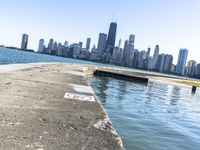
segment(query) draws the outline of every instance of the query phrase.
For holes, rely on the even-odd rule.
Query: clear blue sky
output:
[[[112,20],[113,12],[115,12],[115,16],[117,16],[118,29],[117,34],[117,41],[121,38],[123,42],[126,40],[131,33],[136,34],[136,41],[135,46],[140,50],[146,50],[148,46],[154,50],[155,45],[160,44],[161,52],[166,53],[173,54],[175,58],[174,64],[177,61],[179,48],[188,48],[189,52],[189,59],[194,59],[198,62],[200,62],[200,0],[0,0],[0,44],[4,44],[10,46],[20,46],[21,42],[21,34],[26,33],[30,35],[28,48],[37,49],[39,39],[44,37],[46,44],[51,37],[62,43],[67,39],[70,43],[82,41],[85,43],[87,37],[92,37],[92,44],[97,44],[98,36],[99,32],[108,32],[109,24]]]

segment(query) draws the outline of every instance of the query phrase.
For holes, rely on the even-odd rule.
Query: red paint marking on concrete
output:
[[[69,99],[77,100],[82,101],[86,101],[95,102],[95,100],[94,96],[83,95],[71,93],[65,93],[64,98]]]

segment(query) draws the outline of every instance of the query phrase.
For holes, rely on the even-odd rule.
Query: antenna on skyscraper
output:
[[[114,9],[113,11],[112,18],[112,23],[114,20]]]
[[[117,23],[118,16],[116,14],[116,18],[115,22]]]

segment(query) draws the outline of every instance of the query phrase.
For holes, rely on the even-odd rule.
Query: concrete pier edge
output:
[[[35,99],[39,99],[46,93],[35,93],[39,90],[45,90],[48,84],[48,87],[55,86],[61,89],[65,83],[61,80],[70,78],[68,88],[72,88],[67,90],[67,92],[75,92],[71,86],[72,81],[76,84],[78,84],[91,87],[87,80],[89,76],[91,76],[96,67],[85,65],[66,64],[58,63],[43,63],[35,64],[0,65],[0,77],[2,82],[0,83],[1,89],[0,93],[1,93],[0,100],[1,104],[0,109],[0,114],[4,114],[4,116],[0,116],[0,130],[2,134],[1,137],[0,147],[6,150],[11,148],[13,149],[26,149],[28,148],[40,150],[49,149],[57,149],[60,145],[54,145],[54,148],[47,147],[50,141],[36,142],[32,143],[33,139],[27,143],[31,143],[24,145],[25,141],[30,138],[29,135],[32,135],[35,140],[36,133],[32,132],[33,129],[41,134],[42,130],[38,125],[46,126],[48,130],[42,133],[45,134],[52,132],[51,134],[59,134],[56,136],[60,136],[58,131],[50,131],[58,125],[52,122],[58,121],[65,122],[60,130],[71,132],[70,129],[87,135],[81,125],[79,128],[78,124],[82,123],[75,124],[71,127],[65,129],[65,126],[68,126],[68,121],[63,120],[51,119],[54,116],[49,116],[40,112],[45,111],[51,114],[54,111],[59,114],[61,118],[67,115],[59,113],[63,111],[68,112],[64,109],[65,103],[72,106],[72,107],[84,109],[84,105],[90,109],[86,111],[93,113],[92,102],[80,102],[70,101],[52,98],[50,97],[58,97],[62,90],[57,93],[58,95],[54,95],[53,92],[45,98],[41,99],[42,104],[39,104]],[[95,93],[90,94],[85,93],[85,95],[94,95],[97,105],[94,107],[98,108],[95,113],[88,116],[93,124],[93,126],[99,130],[102,130],[102,133],[94,131],[103,137],[94,136],[98,139],[103,142],[109,143],[112,145],[98,145],[100,144],[97,140],[95,147],[95,142],[92,148],[86,144],[81,143],[77,145],[67,138],[66,140],[71,142],[67,145],[67,149],[82,149],[81,147],[88,149],[94,149],[97,145],[101,149],[124,149],[122,141],[120,137],[112,126],[107,113],[103,107]],[[73,109],[66,105],[70,111],[74,111],[75,117],[80,113],[76,114],[77,109]],[[26,115],[30,113],[38,113],[41,118],[36,117],[30,115]],[[96,134],[94,133],[90,133],[93,129],[88,125],[89,134]],[[39,88],[40,89],[29,89],[31,85]],[[94,122],[93,116],[97,116],[98,120]],[[55,107],[51,105],[51,101],[55,101]],[[61,145],[66,142],[62,143],[62,139],[58,138],[57,141],[61,141]],[[44,78],[44,72],[48,73],[46,78]],[[72,134],[70,137],[79,138]],[[88,114],[83,109],[83,114]],[[72,120],[74,120],[73,115],[70,115]],[[57,75],[61,77],[59,82]],[[105,132],[111,133],[111,137]],[[41,135],[41,141],[45,135]],[[117,141],[117,145],[111,143]],[[23,132],[22,128],[27,128]],[[55,138],[52,142],[57,142]],[[34,123],[28,124],[34,120]],[[46,143],[46,145],[42,145],[42,143]],[[49,76],[53,79],[48,79]],[[16,112],[13,115],[12,111]],[[52,125],[52,128],[47,127]],[[79,116],[84,119],[85,117]],[[10,136],[13,134],[12,139]],[[5,83],[7,87],[4,87]],[[61,105],[64,108],[60,108]],[[99,113],[97,110],[101,110]],[[25,145],[25,148],[21,147]],[[75,78],[79,81],[74,80]],[[97,113],[98,116],[94,115]],[[19,126],[20,123],[22,127]],[[19,141],[19,136],[21,140]]]

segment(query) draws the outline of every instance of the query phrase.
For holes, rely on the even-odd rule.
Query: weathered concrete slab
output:
[[[35,68],[23,68],[23,70],[12,70],[12,72],[6,73],[0,73],[0,149],[5,150],[24,150],[28,149],[45,150],[105,150],[115,150],[122,149],[120,139],[112,128],[105,112],[96,97],[96,102],[90,102],[70,100],[64,98],[64,94],[67,92],[71,93],[84,94],[91,96],[95,96],[93,93],[83,91],[85,89],[79,90],[85,86],[89,86],[85,79],[84,72],[85,68],[76,65],[60,64],[53,65],[41,65]],[[79,85],[77,91],[77,86],[75,88],[71,85]]]

